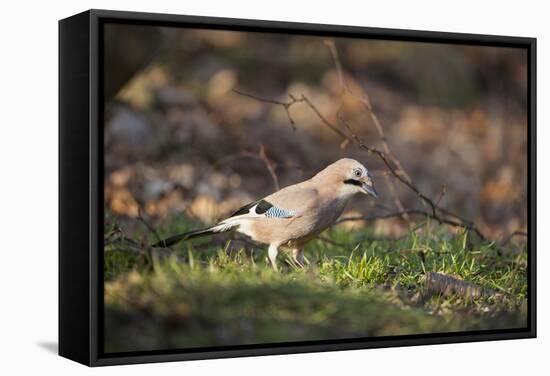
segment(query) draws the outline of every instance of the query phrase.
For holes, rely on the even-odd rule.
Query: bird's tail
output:
[[[222,222],[222,223],[206,228],[191,231],[172,236],[163,240],[161,240],[151,245],[153,247],[161,247],[165,248],[170,247],[175,244],[181,241],[188,240],[200,237],[229,231],[234,228],[238,224],[228,224]]]

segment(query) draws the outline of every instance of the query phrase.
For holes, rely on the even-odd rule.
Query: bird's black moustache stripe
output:
[[[345,184],[349,184],[358,186],[362,186],[362,183],[358,180],[352,179],[348,179],[344,181]]]

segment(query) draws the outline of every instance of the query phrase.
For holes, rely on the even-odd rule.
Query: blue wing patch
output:
[[[265,213],[266,217],[271,218],[289,218],[294,216],[295,212],[291,210],[287,210],[272,206]]]
[[[283,209],[274,206],[270,203],[265,200],[258,200],[242,207],[233,213],[230,217],[245,216],[250,214],[259,215],[264,215],[269,218],[290,218],[296,215],[295,211]]]

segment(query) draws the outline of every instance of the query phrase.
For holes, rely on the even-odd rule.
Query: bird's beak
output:
[[[372,181],[369,182],[363,182],[361,186],[364,191],[364,193],[372,196],[375,198],[379,197]]]

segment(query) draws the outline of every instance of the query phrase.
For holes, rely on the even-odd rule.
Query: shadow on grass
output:
[[[315,276],[304,273],[295,273],[283,276],[261,267],[231,271],[214,269],[195,269],[169,262],[159,267],[150,275],[131,273],[126,277],[106,284],[105,345],[107,352],[234,345],[394,335],[459,330],[458,324],[435,318],[413,309],[402,309],[391,303],[381,292],[342,290],[332,284],[319,282]]]

